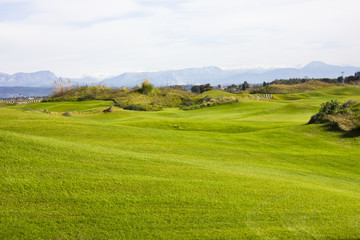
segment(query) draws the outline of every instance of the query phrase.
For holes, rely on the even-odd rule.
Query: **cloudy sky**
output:
[[[128,71],[153,71],[194,67],[215,66],[229,69],[244,66],[300,66],[314,60],[323,61],[330,64],[351,65],[360,66],[360,21],[359,14],[360,0],[194,0],[35,0],[0,0],[0,72],[8,73],[50,70],[58,75],[72,77],[88,74],[106,74],[113,75]]]

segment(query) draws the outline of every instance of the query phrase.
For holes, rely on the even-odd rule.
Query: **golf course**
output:
[[[342,103],[350,100],[360,102],[360,87],[340,84],[296,93],[266,95],[234,94],[215,90],[204,92],[201,96],[237,98],[230,103],[187,110],[176,107],[165,107],[158,111],[137,111],[124,109],[111,100],[51,101],[30,104],[0,105],[0,239],[360,239],[360,129],[346,132],[335,129],[326,124],[307,124],[323,103],[333,100]],[[111,113],[103,111],[113,105]]]

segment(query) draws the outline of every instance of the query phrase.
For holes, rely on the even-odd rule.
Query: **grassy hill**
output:
[[[52,102],[0,108],[0,239],[242,239],[360,239],[360,136],[355,132],[351,136],[338,131],[327,131],[327,127],[321,124],[307,125],[310,117],[318,111],[321,103],[331,100],[360,100],[360,88],[333,86],[303,93],[279,94],[270,99],[253,100],[245,96],[237,103],[185,111],[175,108],[165,108],[161,111],[151,112],[131,111],[117,108],[111,113],[105,114],[101,111],[115,103],[111,101],[100,101]],[[66,111],[76,112],[72,117],[65,117],[60,114]],[[218,97],[218,93],[212,91],[213,97]],[[44,113],[45,108],[53,114]]]
[[[252,90],[251,93],[272,94],[278,94],[297,93],[306,91],[310,91],[323,88],[332,86],[336,86],[338,84],[322,82],[314,80],[312,80],[307,82],[299,84],[288,85],[282,84],[273,84],[263,87],[259,89]]]

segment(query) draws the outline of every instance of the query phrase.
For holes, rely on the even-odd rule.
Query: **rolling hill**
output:
[[[187,111],[171,108],[156,112],[137,112],[117,108],[111,113],[105,114],[101,111],[114,103],[110,101],[49,102],[26,105],[0,107],[0,239],[7,239],[354,239],[360,238],[360,133],[355,132],[351,135],[331,130],[320,124],[307,125],[308,120],[318,110],[321,103],[334,99],[344,102],[350,99],[360,101],[360,89],[353,86],[336,86],[301,93],[275,94],[273,99],[262,99],[244,98],[238,103]],[[64,111],[71,111],[71,117],[61,116]]]

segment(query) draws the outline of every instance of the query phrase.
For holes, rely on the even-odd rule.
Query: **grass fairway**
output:
[[[137,112],[118,109],[108,114],[101,113],[111,102],[94,101],[74,102],[58,102],[0,108],[0,239],[360,239],[360,135],[350,137],[341,132],[329,131],[323,125],[305,125],[321,103],[333,99],[343,101],[349,99],[360,100],[360,87],[334,87],[299,94],[275,95],[273,100],[254,100],[246,98],[238,103],[187,111],[172,109],[156,112]],[[60,114],[66,111],[77,111],[72,117],[65,117]],[[54,114],[42,113],[46,108]]]

